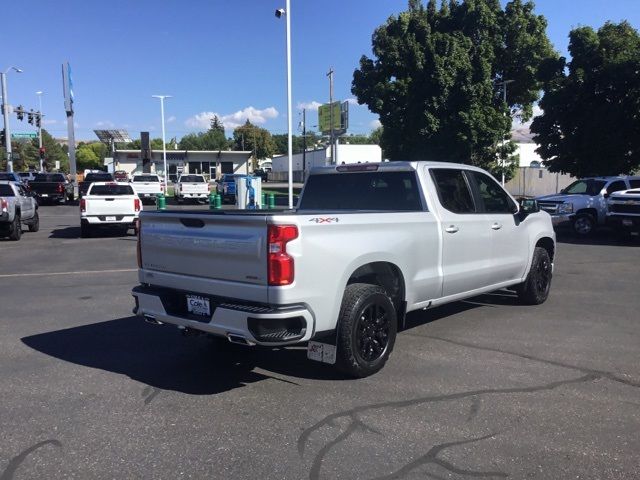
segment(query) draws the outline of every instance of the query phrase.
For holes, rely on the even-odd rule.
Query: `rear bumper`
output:
[[[252,304],[230,298],[216,297],[195,292],[188,292],[160,287],[140,285],[131,290],[136,302],[134,313],[147,319],[200,331],[222,337],[241,337],[249,345],[263,345],[274,346],[295,344],[308,341],[314,333],[314,322],[312,313],[303,305],[274,305]],[[195,295],[209,299],[211,316],[200,316],[188,313],[186,295]]]
[[[128,224],[132,225],[136,223],[138,219],[138,217],[134,215],[114,215],[116,220],[107,220],[107,215],[100,215],[96,216],[85,216],[81,217],[81,223],[93,225],[123,225]]]
[[[209,194],[208,192],[206,193],[181,193],[177,196],[181,198],[189,199],[191,198],[204,199],[208,198]]]

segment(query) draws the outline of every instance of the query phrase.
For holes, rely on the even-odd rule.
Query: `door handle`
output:
[[[458,227],[454,225],[451,225],[447,227],[446,226],[445,231],[448,233],[455,233],[459,231],[459,229]]]
[[[497,223],[495,223],[490,227],[494,230],[498,230],[502,228],[502,224],[500,224],[496,222]]]

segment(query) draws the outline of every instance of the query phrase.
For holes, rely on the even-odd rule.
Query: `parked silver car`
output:
[[[22,232],[22,225],[28,226],[29,231],[36,232],[39,228],[38,206],[36,201],[27,191],[23,185],[9,181],[0,181],[0,237],[7,237],[15,241],[20,240]]]

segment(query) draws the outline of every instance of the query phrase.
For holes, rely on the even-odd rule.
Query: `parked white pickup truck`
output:
[[[174,198],[178,203],[182,202],[186,199],[196,200],[206,200],[210,192],[210,188],[208,183],[203,175],[189,174],[181,175],[174,187]]]
[[[119,228],[125,232],[131,228],[137,231],[137,222],[139,213],[142,209],[141,201],[132,185],[128,183],[106,182],[94,182],[80,202],[81,237],[89,237],[99,227]]]
[[[160,194],[164,194],[164,185],[158,175],[154,174],[136,174],[132,176],[131,182],[140,199],[144,202],[151,203],[155,202],[155,198]]]
[[[550,289],[555,251],[555,236],[549,214],[538,209],[536,200],[524,200],[521,206],[485,171],[466,165],[430,162],[392,162],[381,164],[342,165],[313,170],[304,187],[296,210],[279,211],[170,211],[141,213],[139,239],[139,286],[133,289],[136,313],[152,323],[168,323],[246,345],[280,346],[307,342],[308,358],[334,364],[347,374],[357,377],[369,376],[383,367],[393,349],[397,331],[403,327],[406,313],[505,288],[514,290],[523,304],[540,304],[546,300]]]

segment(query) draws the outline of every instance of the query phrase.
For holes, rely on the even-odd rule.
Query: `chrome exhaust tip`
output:
[[[238,344],[246,346],[250,346],[253,344],[250,342],[244,337],[240,335],[236,334],[228,333],[227,338],[231,343]]]

